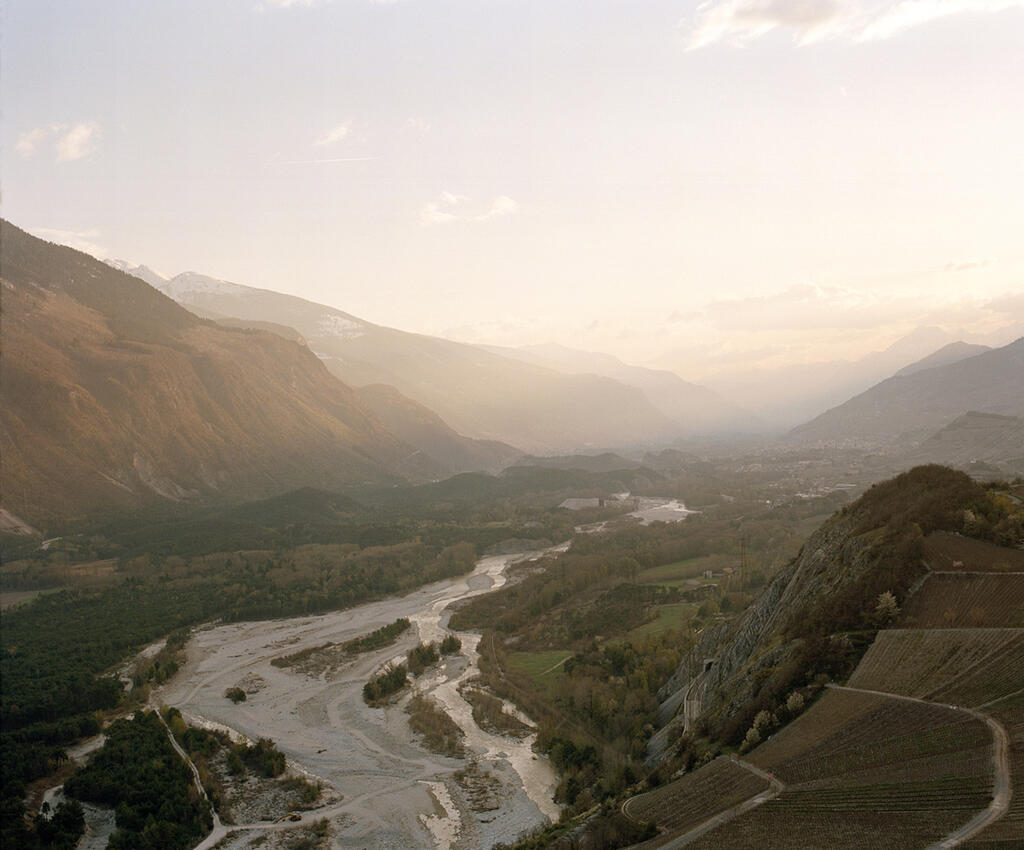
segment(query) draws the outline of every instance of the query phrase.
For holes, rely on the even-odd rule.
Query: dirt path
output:
[[[828,688],[867,694],[945,708],[965,713],[986,723],[993,735],[993,752],[994,774],[992,800],[987,808],[976,815],[968,822],[938,842],[930,846],[927,850],[945,850],[959,846],[999,819],[1008,810],[1012,794],[1012,782],[1009,764],[1010,739],[1006,729],[994,718],[976,709],[940,703],[892,693],[830,684]]]
[[[786,787],[777,777],[738,757],[731,757],[732,761],[768,782],[770,787],[762,792],[725,810],[661,845],[659,850],[675,850],[691,843],[708,832],[757,807],[778,797]],[[623,813],[633,821],[627,810],[629,799],[623,805]]]

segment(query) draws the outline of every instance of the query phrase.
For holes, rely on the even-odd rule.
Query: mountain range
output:
[[[309,485],[333,489],[347,484],[432,479],[451,474],[451,469],[391,433],[359,393],[337,380],[305,346],[268,331],[230,328],[197,317],[143,281],[72,249],[47,243],[3,221],[3,405],[0,411],[0,445],[3,451],[5,508],[29,521],[156,499],[224,498],[239,501]]]
[[[283,324],[295,330],[334,375],[354,388],[378,383],[396,388],[402,395],[434,412],[451,428],[467,437],[507,443],[525,451],[540,453],[667,442],[681,435],[680,423],[653,404],[643,389],[600,374],[574,374],[461,343],[376,325],[340,310],[281,293],[248,287],[188,271],[166,280],[145,267],[127,267],[194,313],[210,319]]]
[[[930,358],[945,350],[943,357],[961,358],[965,352],[981,353],[986,346],[967,344],[939,327],[919,327],[886,348],[853,360],[825,360],[773,368],[726,367],[714,375],[702,378],[703,383],[726,398],[736,401],[754,412],[773,430],[784,432],[803,423],[861,393],[904,369],[941,365],[940,361],[928,362]],[[986,341],[995,347],[1005,345],[1024,332],[1024,323],[1002,330]],[[661,365],[672,369],[683,355],[669,353],[657,361]]]
[[[912,365],[790,432],[789,439],[796,441],[866,446],[891,445],[901,441],[919,442],[969,411],[1015,416],[1024,416],[1024,341],[1023,337],[1005,346],[977,353],[970,347],[943,348],[920,363]],[[968,355],[948,362],[958,354]]]

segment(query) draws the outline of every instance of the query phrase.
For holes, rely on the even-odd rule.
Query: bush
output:
[[[460,639],[455,634],[448,634],[442,641],[440,645],[440,653],[445,656],[455,654],[460,652],[462,644]]]
[[[407,669],[405,664],[388,666],[364,685],[363,692],[364,701],[371,705],[379,705],[389,697],[403,688],[408,683]]]
[[[408,670],[412,675],[417,676],[430,666],[438,662],[440,658],[436,643],[425,644],[421,642],[409,652],[407,660]]]
[[[247,698],[245,691],[238,687],[231,687],[226,690],[224,695],[234,703],[244,702]]]

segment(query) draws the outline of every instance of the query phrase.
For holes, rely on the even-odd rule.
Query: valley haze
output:
[[[0,57],[0,338],[0,846],[22,850],[746,850],[1007,850],[1024,846],[1024,107],[1024,0],[645,0],[635,3],[510,0],[243,0],[125,3],[118,0],[7,0]]]

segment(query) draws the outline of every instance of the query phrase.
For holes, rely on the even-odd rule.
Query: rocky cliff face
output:
[[[873,488],[857,502],[834,515],[810,537],[795,560],[779,574],[751,606],[735,619],[707,629],[660,693],[663,728],[651,741],[651,756],[657,758],[667,746],[671,730],[703,723],[720,730],[733,718],[749,713],[752,705],[766,706],[798,683],[805,683],[818,673],[810,659],[855,655],[851,642],[875,626],[871,618],[878,593],[892,589],[900,604],[924,570],[920,547],[921,535],[939,528],[959,531],[966,507],[985,503],[985,494],[964,475],[941,467],[920,467]],[[828,670],[828,661],[818,669]]]
[[[796,655],[799,639],[787,638],[787,627],[794,613],[835,592],[841,586],[853,581],[875,561],[868,554],[874,534],[853,535],[851,520],[840,516],[829,521],[811,537],[795,561],[780,574],[751,606],[737,619],[705,630],[697,644],[684,659],[670,681],[660,691],[662,721],[666,724],[666,731],[654,740],[656,751],[667,742],[667,729],[680,726],[691,730],[699,718],[721,719],[734,714],[757,697],[763,687],[772,685],[772,679],[788,675],[786,664]]]

